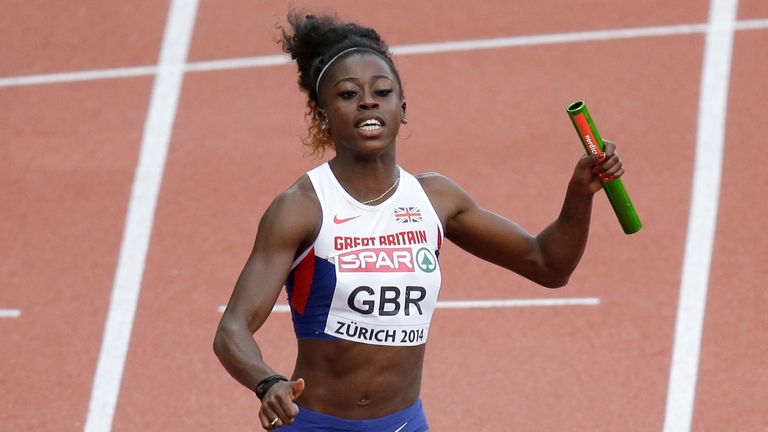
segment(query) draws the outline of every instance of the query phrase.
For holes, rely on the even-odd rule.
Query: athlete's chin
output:
[[[361,156],[377,156],[388,152],[395,148],[395,140],[387,139],[375,138],[377,139],[367,139],[358,141],[351,145],[344,147],[349,149],[351,152]]]
[[[360,147],[361,151],[368,153],[375,154],[382,153],[394,148],[396,144],[392,141],[372,140],[363,143]]]

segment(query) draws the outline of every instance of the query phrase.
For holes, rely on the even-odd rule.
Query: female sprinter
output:
[[[558,219],[534,237],[509,220],[482,208],[455,182],[437,173],[412,175],[396,163],[396,140],[400,124],[406,123],[406,105],[400,78],[387,46],[374,30],[328,17],[304,16],[294,12],[288,18],[291,28],[282,35],[283,48],[298,64],[300,89],[308,94],[309,135],[306,141],[317,152],[333,148],[334,158],[307,173],[274,200],[259,223],[254,248],[239,278],[215,336],[214,351],[234,379],[255,392],[261,400],[259,418],[265,430],[412,432],[429,430],[419,396],[425,345],[441,282],[438,255],[444,237],[473,254],[547,287],[564,286],[582,256],[588,236],[593,195],[602,188],[598,178],[609,182],[625,172],[611,142],[601,156],[584,156],[577,162]],[[299,348],[295,368],[289,380],[265,364],[253,336],[270,313],[284,284],[287,292]]]

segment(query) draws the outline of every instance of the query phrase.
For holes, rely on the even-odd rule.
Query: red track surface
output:
[[[597,200],[589,248],[568,288],[549,291],[471,257],[449,244],[440,256],[445,273],[441,300],[558,297],[600,297],[600,306],[586,307],[442,310],[437,313],[430,339],[422,395],[434,431],[660,431],[663,424],[691,194],[704,34],[696,34],[543,45],[397,57],[408,101],[410,122],[399,145],[400,163],[411,172],[440,171],[459,181],[482,205],[508,216],[535,233],[555,217],[580,147],[563,107],[585,97],[604,137],[617,141],[628,172],[624,180],[645,226],[637,235],[624,236],[603,197]],[[0,308],[22,309],[19,319],[0,319],[0,431],[81,431],[85,421],[152,84],[152,76],[0,88],[0,188],[4,197],[0,222]],[[186,73],[167,161],[113,428],[117,431],[254,430],[257,426],[257,399],[231,379],[212,354],[211,341],[219,315],[251,246],[258,220],[273,197],[319,160],[304,157],[297,139],[304,131],[302,95],[297,90],[293,65]],[[768,28],[735,32],[723,174],[693,423],[693,431],[765,431],[768,424],[765,264],[768,260],[762,193],[768,186],[763,95],[768,91]],[[503,1],[453,3],[401,1],[386,3],[348,1],[295,2],[321,10],[333,7],[344,17],[377,27],[391,45],[707,22],[707,0],[611,2],[551,0],[513,4]],[[0,77],[155,64],[160,47],[169,2],[144,0],[127,3],[90,1],[67,7],[6,0],[0,22]],[[275,22],[284,22],[285,4],[279,1],[203,0],[199,7],[189,62],[277,54]],[[269,363],[287,375],[292,370],[295,346],[288,314],[274,314],[257,336]],[[739,19],[768,19],[768,7],[763,0],[741,1]]]

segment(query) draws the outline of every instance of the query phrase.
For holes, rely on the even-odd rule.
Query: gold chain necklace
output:
[[[394,189],[400,181],[400,177],[398,176],[396,180],[384,193],[377,197],[373,199],[362,202],[364,205],[377,201],[381,199]]]

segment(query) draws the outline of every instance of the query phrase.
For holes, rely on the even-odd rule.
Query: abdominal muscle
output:
[[[425,345],[397,347],[365,344],[342,340],[299,339],[298,344],[298,356],[293,378],[305,378],[306,388],[296,403],[311,410],[347,419],[369,419],[385,416],[407,408],[419,399]]]

